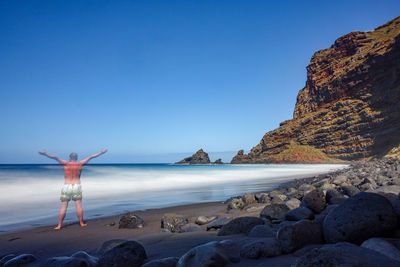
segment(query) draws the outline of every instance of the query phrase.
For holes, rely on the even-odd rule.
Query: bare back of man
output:
[[[81,172],[84,165],[88,163],[91,159],[99,156],[103,154],[108,150],[104,150],[91,156],[83,160],[78,162],[76,153],[71,153],[69,161],[64,160],[56,156],[47,154],[45,151],[39,151],[39,154],[44,155],[48,157],[56,160],[64,166],[64,185],[62,189],[60,198],[61,202],[61,207],[59,217],[59,223],[54,229],[58,230],[61,229],[62,223],[65,217],[68,204],[70,200],[74,200],[76,208],[77,216],[79,220],[80,225],[83,227],[87,225],[83,221],[82,196],[82,190],[80,180]]]

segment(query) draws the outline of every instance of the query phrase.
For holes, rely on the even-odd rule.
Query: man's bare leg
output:
[[[76,200],[78,201],[75,201],[76,210],[78,219],[79,219],[79,222],[82,227],[86,226],[88,225],[83,222],[83,211],[82,207],[81,200]]]
[[[57,230],[61,229],[62,223],[65,217],[66,211],[68,206],[68,202],[67,201],[63,201],[62,203],[61,201],[61,207],[59,217],[59,221],[58,225],[53,229]]]

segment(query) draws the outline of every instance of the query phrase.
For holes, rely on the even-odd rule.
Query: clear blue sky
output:
[[[306,76],[305,68],[314,52],[328,47],[341,35],[357,30],[370,30],[400,15],[400,1],[150,1],[37,1],[1,0],[0,5],[0,108],[1,118],[0,141],[0,163],[43,163],[52,161],[36,154],[40,148],[65,157],[73,150],[83,157],[107,147],[110,152],[92,162],[171,162],[202,148],[214,157],[222,155],[224,160],[230,160],[231,155],[241,148],[248,150],[255,146],[266,132],[277,127],[282,120],[291,119],[298,90],[304,87]]]

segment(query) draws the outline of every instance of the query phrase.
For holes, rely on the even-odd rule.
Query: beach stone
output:
[[[119,223],[119,228],[124,228],[131,229],[140,228],[144,227],[145,223],[145,221],[139,215],[132,213],[128,213],[124,215],[123,215],[120,220]]]
[[[257,201],[258,199],[258,203],[270,203],[271,201],[271,199],[267,193],[263,193],[259,194]]]
[[[261,257],[272,257],[277,256],[281,254],[281,248],[280,244],[276,238],[272,237],[273,238],[266,238],[262,240],[260,240],[254,241],[244,245],[241,249],[240,252],[241,257],[252,259],[257,259]]]
[[[262,224],[264,225],[257,225],[253,227],[250,231],[248,235],[250,237],[255,237],[262,238],[271,237],[275,237],[276,234],[272,227],[271,227],[268,225]]]
[[[260,216],[261,217],[271,220],[283,220],[287,211],[289,211],[289,208],[285,205],[287,204],[271,204],[266,206],[265,206],[263,210],[261,211]]]
[[[278,228],[277,226],[278,230],[281,228],[286,227],[284,226],[289,226],[294,224],[298,221],[281,221],[278,226]]]
[[[183,215],[180,215],[172,213],[167,213],[166,215],[165,213],[161,220],[161,228],[169,230],[171,232],[179,232],[182,227],[189,222],[187,217]]]
[[[343,193],[348,196],[351,197],[359,193],[360,193],[360,191],[357,187],[353,186],[343,186],[340,188]]]
[[[203,228],[196,224],[192,223],[187,223],[189,224],[186,224],[180,228],[179,233],[191,232],[200,231],[206,231]]]
[[[254,212],[258,213],[262,211],[261,210],[265,207],[263,206],[252,206],[248,208],[247,207],[246,212],[252,213]]]
[[[208,231],[214,229],[219,229],[226,224],[232,219],[228,217],[220,217],[207,224],[206,228],[207,230]]]
[[[177,257],[170,257],[166,258],[153,260],[141,266],[144,267],[175,267],[180,258]]]
[[[330,189],[335,189],[336,187],[335,185],[328,183],[323,184],[320,188],[322,190],[326,191]]]
[[[343,175],[341,175],[337,176],[337,177],[333,179],[332,183],[336,185],[340,185],[347,181],[348,178],[347,177]]]
[[[84,260],[90,265],[87,266],[93,267],[97,265],[99,259],[97,257],[89,255],[87,252],[83,251],[78,251],[71,255],[71,257],[79,259],[83,259]]]
[[[288,253],[303,247],[310,244],[320,244],[324,243],[323,237],[322,228],[321,224],[317,222],[308,220],[301,220],[294,224],[285,226],[280,228],[277,233],[277,239],[280,241],[282,249],[285,253]]]
[[[245,193],[243,197],[244,204],[247,205],[255,203],[256,201],[254,194],[249,193]]]
[[[14,254],[7,254],[0,258],[0,266],[3,266],[4,264],[5,263],[9,260],[17,256]]]
[[[254,226],[259,225],[263,225],[265,221],[258,217],[240,217],[234,219],[230,221],[226,224],[222,226],[221,230],[219,231],[218,236],[232,235],[237,234],[248,234]]]
[[[328,205],[325,209],[321,214],[315,215],[315,219],[314,220],[322,224],[325,218],[329,213],[330,212],[339,205],[333,204],[332,205]]]
[[[240,210],[244,208],[245,204],[242,198],[240,197],[236,198],[233,198],[229,200],[227,208],[228,211],[233,209],[237,209]]]
[[[127,241],[118,245],[111,249],[101,256],[98,263],[98,267],[119,266],[127,266],[138,267],[142,265],[147,258],[145,250],[141,244],[135,241]]]
[[[304,206],[308,208],[317,214],[321,213],[325,208],[326,204],[325,195],[322,189],[315,189],[304,196],[301,202],[301,206]]]
[[[394,194],[398,196],[400,193],[400,185],[385,185],[387,186],[382,186],[377,188],[374,192],[379,193],[390,193]]]
[[[97,265],[97,261],[94,265],[86,261],[85,259],[72,257],[64,256],[60,256],[62,257],[52,257],[47,259],[42,266],[43,267],[90,267],[88,266],[93,267]]]
[[[195,221],[195,223],[199,225],[203,225],[208,223],[216,219],[218,217],[214,216],[210,217],[202,216],[198,216]]]
[[[291,210],[299,207],[301,203],[301,201],[295,198],[290,198],[292,199],[287,200],[285,203],[287,207]]]
[[[315,189],[316,189],[315,186],[309,184],[303,183],[305,184],[300,185],[298,189],[298,191],[309,192]]]
[[[130,240],[122,239],[110,239],[112,240],[105,241],[101,246],[96,252],[96,255],[102,256],[103,255],[110,250],[115,247],[119,245],[128,241]]]
[[[323,245],[321,244],[310,244],[312,245],[307,245],[302,248],[295,251],[292,255],[296,257],[300,257],[304,255],[312,250],[316,248],[319,248]]]
[[[240,257],[238,256],[240,252],[240,248],[235,243],[230,240],[225,240],[221,241],[214,241],[195,247],[190,250],[180,258],[176,266],[177,267],[211,267],[209,266],[217,267],[224,266],[229,263],[236,263],[240,261]]]
[[[329,266],[347,266],[345,267],[357,266],[376,267],[381,266],[390,267],[399,266],[400,263],[372,250],[360,247],[351,243],[339,242],[341,243],[324,245],[319,248],[312,249],[312,250],[299,258],[293,266],[298,267],[306,267]]]
[[[330,201],[332,198],[339,197],[343,197],[343,195],[335,189],[329,189],[328,191],[327,189],[325,196],[327,204],[328,203],[330,203]]]
[[[344,241],[359,244],[372,237],[383,236],[388,235],[396,229],[397,221],[397,217],[394,209],[389,201],[384,197],[374,193],[362,192],[348,199],[330,212],[325,218],[323,222],[323,228],[325,240],[329,243],[334,243]]]
[[[400,250],[397,248],[392,244],[383,239],[379,238],[372,238],[365,241],[361,244],[361,247],[373,250],[386,256],[390,258],[400,262]]]
[[[309,209],[305,207],[302,206],[295,209],[288,211],[285,215],[285,220],[292,221],[299,221],[303,219],[314,219],[314,213]]]
[[[10,259],[4,263],[3,267],[18,267],[27,264],[37,261],[37,259],[34,255],[30,254],[22,254],[20,255],[15,257],[11,259]]]
[[[333,205],[337,205],[341,204],[348,199],[345,197],[334,197],[330,199],[330,204]]]
[[[365,183],[359,186],[360,191],[373,191],[374,189],[373,185],[369,183]]]
[[[274,195],[269,197],[271,197],[271,203],[283,203],[287,198],[287,196],[282,194],[274,194]]]

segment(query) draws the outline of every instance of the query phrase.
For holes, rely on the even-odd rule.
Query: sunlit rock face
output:
[[[307,67],[307,79],[305,87],[299,91],[294,111],[293,119],[282,122],[278,128],[265,134],[260,143],[253,148],[249,154],[239,153],[233,158],[232,163],[293,162],[325,162],[334,159],[350,160],[384,156],[400,143],[400,18],[400,16],[370,32],[352,32],[337,39],[331,47],[317,52],[312,57],[310,63]],[[314,154],[324,153],[327,158]],[[288,154],[294,153],[293,158]],[[281,153],[287,154],[284,158]]]

